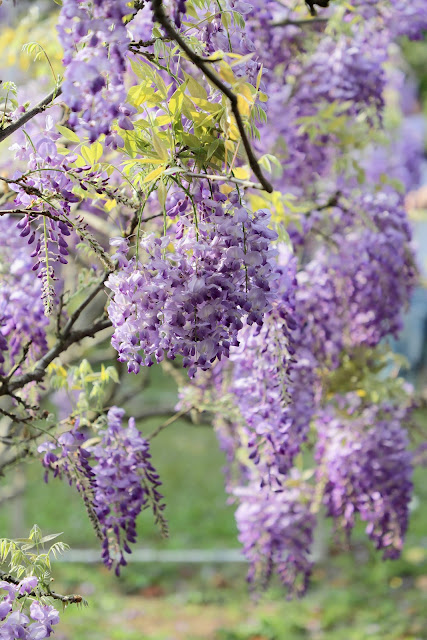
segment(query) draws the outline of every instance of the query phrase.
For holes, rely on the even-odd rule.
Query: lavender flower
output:
[[[73,126],[87,132],[92,143],[102,134],[110,135],[112,120],[118,118],[119,127],[132,130],[133,126],[129,119],[130,111],[125,108],[126,92],[124,85],[124,76],[126,69],[126,56],[129,39],[123,19],[130,11],[127,0],[97,0],[92,6],[79,0],[63,0],[58,23],[59,38],[64,50],[65,79],[62,86],[63,98],[73,112],[69,122]]]
[[[13,605],[18,603],[16,599],[19,595],[30,594],[37,587],[38,579],[34,576],[28,576],[17,585],[4,581],[0,581],[0,589],[7,591],[7,594],[0,603],[0,640],[14,640],[19,637],[22,640],[42,640],[50,636],[54,631],[53,626],[59,623],[59,615],[57,610],[52,606],[43,604],[36,599],[32,599],[29,609],[29,616],[22,612],[22,603],[19,604],[19,610],[12,611]]]
[[[115,565],[115,572],[119,576],[121,567],[127,565],[123,552],[132,553],[129,544],[136,542],[136,519],[141,511],[151,505],[156,519],[165,530],[166,524],[162,514],[164,507],[158,488],[160,484],[159,477],[151,463],[151,456],[148,443],[136,428],[134,418],[130,419],[127,427],[121,426],[125,410],[114,407],[108,411],[108,428],[101,433],[101,443],[92,449],[95,464],[93,471],[95,477],[94,508],[100,523],[103,540],[102,558],[108,569]]]
[[[243,551],[250,563],[248,581],[254,587],[265,589],[275,571],[279,575],[281,581],[288,589],[289,595],[302,595],[307,587],[312,568],[310,554],[316,518],[310,508],[313,495],[312,488],[306,485],[295,473],[292,480],[279,491],[272,491],[267,485],[261,488],[255,483],[244,489],[236,488],[235,493],[240,503],[236,512],[236,520],[239,533],[239,540],[243,545]]]
[[[179,355],[183,355],[183,366],[189,369],[190,377],[194,376],[197,368],[208,369],[217,358],[228,357],[230,346],[238,344],[237,333],[243,327],[243,317],[248,324],[262,325],[264,313],[270,309],[270,281],[274,274],[271,259],[274,255],[269,242],[278,235],[268,228],[269,214],[262,209],[252,216],[242,207],[233,216],[223,211],[222,194],[218,193],[213,198],[194,196],[199,203],[198,220],[196,225],[185,216],[181,217],[176,226],[176,236],[173,252],[168,252],[171,236],[160,239],[149,236],[140,244],[146,255],[145,263],[132,259],[121,269],[110,276],[106,284],[115,293],[108,309],[115,331],[111,342],[119,354],[119,361],[128,362],[128,370],[137,373],[141,366],[149,366],[153,363],[152,356],[160,363],[165,354],[172,359]]]
[[[22,365],[40,356],[47,350],[46,329],[49,322],[44,313],[41,297],[42,289],[40,281],[33,277],[32,269],[32,261],[28,253],[27,242],[19,237],[19,232],[11,222],[8,216],[0,216],[0,376],[4,374],[22,359]],[[27,351],[25,358],[23,351],[24,347]],[[21,367],[15,371],[20,374]]]
[[[408,436],[402,425],[408,417],[407,409],[386,404],[363,407],[357,397],[350,396],[338,402],[337,410],[330,406],[320,412],[317,419],[318,443],[316,457],[318,464],[317,481],[320,486],[325,485],[323,501],[327,510],[327,515],[334,518],[337,524],[350,534],[357,513],[367,523],[366,532],[375,543],[377,549],[384,550],[383,558],[397,558],[400,554],[408,524],[409,506],[412,493],[412,472],[411,455],[408,449]]]

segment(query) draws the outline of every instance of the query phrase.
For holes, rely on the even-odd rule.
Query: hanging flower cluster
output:
[[[245,318],[248,324],[262,325],[264,315],[271,307],[271,294],[270,283],[274,268],[272,261],[274,252],[269,243],[278,236],[268,228],[269,214],[264,209],[251,214],[244,208],[237,209],[233,215],[225,211],[218,195],[218,200],[205,200],[199,211],[197,225],[182,217],[177,225],[173,251],[168,248],[173,237],[168,235],[160,239],[150,235],[141,242],[145,263],[133,258],[118,271],[110,276],[106,284],[114,293],[109,309],[109,315],[115,329],[112,343],[119,353],[119,361],[128,362],[128,370],[137,373],[141,366],[150,366],[153,362],[152,355],[159,363],[165,355],[172,359],[179,355],[183,356],[183,364],[192,378],[198,368],[207,369],[217,359],[229,356],[230,347],[238,344],[237,336]],[[121,263],[126,263],[123,254],[119,252]]]

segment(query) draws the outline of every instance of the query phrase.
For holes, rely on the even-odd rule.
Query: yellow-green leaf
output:
[[[162,165],[158,167],[152,171],[147,175],[145,177],[142,182],[145,184],[149,182],[151,182],[155,180],[163,173],[165,167],[166,166],[162,164]]]
[[[66,127],[61,125],[57,125],[57,128],[64,138],[65,138],[70,141],[78,143],[80,142],[80,140],[76,133]]]

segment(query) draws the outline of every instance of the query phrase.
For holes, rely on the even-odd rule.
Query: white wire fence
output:
[[[246,560],[241,551],[237,549],[216,549],[208,550],[194,549],[172,550],[136,549],[131,554],[126,556],[126,561],[136,563],[162,563],[185,564],[213,564],[246,563]],[[96,564],[102,562],[100,550],[84,549],[72,549],[57,557],[57,561],[65,563],[75,563]]]

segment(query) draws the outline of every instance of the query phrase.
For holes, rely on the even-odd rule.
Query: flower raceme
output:
[[[127,362],[129,371],[137,373],[141,366],[148,366],[163,359],[165,354],[172,359],[179,355],[183,357],[183,364],[192,378],[197,369],[207,370],[216,359],[229,356],[231,346],[238,346],[238,332],[243,326],[243,319],[249,324],[262,325],[264,315],[271,307],[271,282],[274,277],[273,250],[270,244],[278,235],[268,228],[269,214],[263,209],[252,214],[242,207],[232,215],[225,211],[218,193],[217,200],[205,199],[199,210],[196,224],[182,216],[175,227],[175,241],[170,234],[160,239],[150,235],[142,240],[138,259],[132,257],[125,265],[122,251],[118,256],[124,266],[109,277],[106,284],[114,294],[108,310],[114,329],[112,344],[117,349],[120,361]],[[173,239],[175,244],[172,252],[169,247]]]
[[[41,281],[34,277],[32,270],[33,262],[29,254],[26,241],[20,237],[19,231],[7,216],[1,216],[0,221],[0,272],[1,276],[0,299],[0,375],[5,375],[9,367],[12,368],[22,357],[23,349],[28,345],[27,357],[22,361],[22,366],[27,361],[44,353],[47,349],[46,330],[48,322],[43,309]]]
[[[46,470],[46,482],[48,472],[52,471],[55,477],[66,477],[70,484],[74,484],[81,494],[95,529],[102,542],[102,560],[108,568],[115,567],[115,571],[118,576],[121,567],[126,565],[124,553],[132,553],[129,544],[136,542],[136,518],[143,509],[151,506],[156,521],[166,534],[167,526],[163,516],[164,505],[158,488],[161,484],[157,473],[152,464],[148,441],[144,439],[135,425],[134,418],[130,419],[127,426],[122,425],[124,410],[113,406],[108,412],[106,428],[99,432],[99,443],[91,446],[78,424],[70,431],[64,432],[56,442],[48,441],[38,447],[38,452],[44,454],[42,463]]]
[[[164,507],[158,488],[161,483],[155,469],[152,465],[148,442],[141,435],[135,425],[134,418],[130,419],[127,426],[121,425],[125,410],[113,406],[107,414],[108,426],[101,434],[102,438],[100,444],[91,449],[95,464],[92,469],[94,476],[94,509],[99,521],[103,538],[102,545],[102,560],[109,569],[115,565],[115,571],[118,576],[121,567],[127,565],[123,552],[132,553],[129,544],[136,542],[136,518],[143,509],[151,506],[156,520],[166,532],[166,523],[162,514]]]
[[[87,132],[91,141],[95,141],[101,134],[110,135],[112,121],[117,118],[122,129],[134,129],[125,106],[126,94],[124,79],[126,68],[125,58],[129,42],[129,38],[123,19],[129,12],[128,0],[96,0],[92,3],[79,0],[63,0],[58,23],[58,35],[64,50],[65,79],[62,88],[63,98],[71,109],[72,113],[69,123],[83,132]]]
[[[239,540],[243,546],[243,551],[250,564],[248,581],[255,588],[266,588],[274,570],[278,573],[281,582],[288,588],[290,595],[302,595],[307,587],[312,568],[312,560],[310,556],[316,519],[310,508],[313,497],[313,488],[305,483],[295,472],[289,482],[278,491],[273,491],[266,485],[260,488],[256,482],[244,488],[236,488],[234,493],[239,503],[236,513],[236,520],[239,533]]]
[[[408,449],[408,434],[402,426],[408,416],[408,410],[387,404],[359,408],[360,400],[351,396],[341,400],[336,409],[331,406],[320,412],[316,420],[318,436],[317,457],[317,482],[325,487],[323,500],[328,515],[336,521],[338,531],[343,530],[349,534],[355,523],[356,513],[367,523],[366,534],[374,541],[376,548],[384,552],[384,558],[397,558],[400,554],[408,524],[409,508],[412,492],[412,456]]]

